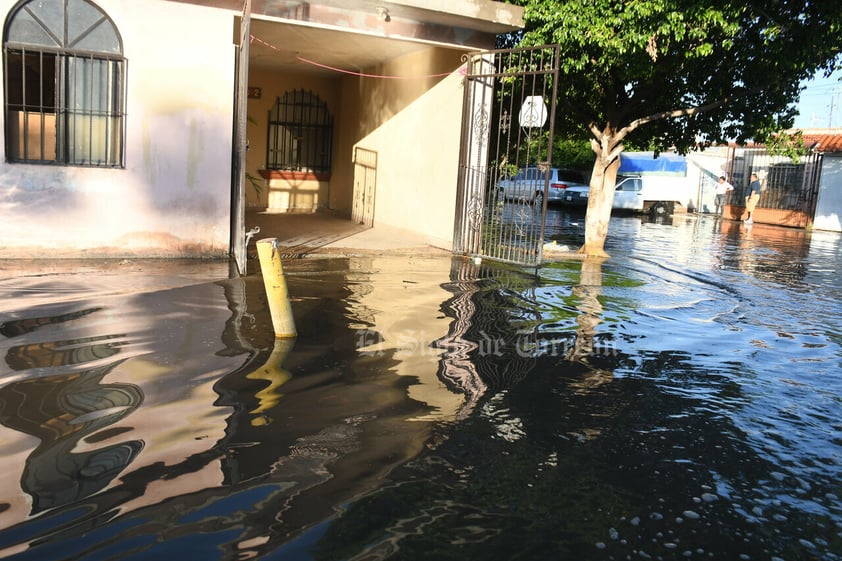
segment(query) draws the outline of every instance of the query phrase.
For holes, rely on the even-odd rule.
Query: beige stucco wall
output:
[[[62,166],[0,163],[0,257],[28,257],[48,249],[51,256],[184,256],[191,257],[228,256],[230,231],[230,192],[235,55],[232,36],[235,11],[213,10],[187,3],[149,0],[102,0],[98,1],[122,35],[127,65],[126,169],[102,169]],[[246,181],[247,206],[261,208],[268,204],[269,192],[259,173],[266,160],[266,120],[271,103],[289,87],[315,91],[327,104],[335,120],[332,173],[328,182],[298,186],[304,207],[326,209],[350,217],[359,177],[355,176],[354,153],[359,147],[376,156],[374,204],[374,223],[406,229],[446,242],[452,239],[458,159],[462,95],[461,50],[433,46],[362,71],[366,74],[404,77],[399,79],[352,76],[317,76],[303,69],[297,75],[250,68],[249,86],[261,88],[262,98],[249,100],[247,173],[261,185],[260,194]],[[16,0],[0,0],[0,14],[6,16]],[[290,197],[279,192],[278,201]]]
[[[326,105],[329,112],[334,119],[334,137],[340,109],[340,82],[338,77],[323,77],[302,73],[281,73],[260,68],[249,68],[249,87],[261,88],[260,99],[248,99],[248,115],[247,134],[249,145],[246,164],[248,176],[246,183],[246,199],[248,208],[270,209],[276,211],[292,210],[303,211],[327,208],[330,189],[333,182],[304,181],[264,180],[260,175],[260,170],[265,168],[267,157],[267,129],[269,112],[278,97],[282,97],[287,91],[298,90],[310,91],[319,97]]]
[[[0,163],[0,257],[31,257],[43,248],[51,256],[141,255],[146,256],[227,256],[229,241],[231,140],[234,72],[234,48],[230,37],[234,13],[157,0],[101,0],[97,3],[108,14],[121,34],[128,64],[127,85],[126,169],[109,169]],[[15,0],[0,0],[0,12],[4,21]]]
[[[331,189],[330,205],[333,209],[350,215],[353,203],[354,173],[353,155],[357,146],[374,153],[377,161],[374,206],[374,226],[387,225],[409,230],[441,240],[452,240],[458,165],[462,97],[461,52],[432,48],[429,50],[402,57],[380,66],[366,70],[366,74],[412,77],[407,79],[344,78],[335,174],[343,180],[341,187]]]
[[[261,99],[249,99],[247,172],[259,181],[260,192],[247,183],[247,201],[250,208],[267,208],[274,212],[329,209],[339,215],[352,217],[354,188],[360,189],[361,179],[355,176],[354,154],[358,147],[376,154],[374,213],[374,225],[388,225],[420,233],[445,244],[452,240],[458,163],[462,97],[461,51],[432,47],[362,71],[366,76],[339,74],[335,77],[314,76],[306,73],[285,74],[258,68],[250,69],[249,86],[261,88]],[[329,182],[318,185],[299,182],[295,184],[281,180],[266,181],[259,174],[266,162],[267,125],[268,113],[276,98],[293,89],[311,90],[324,101],[334,119],[334,138],[332,172]]]

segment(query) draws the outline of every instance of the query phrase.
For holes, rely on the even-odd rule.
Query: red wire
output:
[[[300,56],[296,55],[296,59],[305,63],[322,68],[338,72],[361,77],[384,79],[422,79],[449,76],[451,72],[437,74],[408,76],[384,75],[369,74],[346,70],[313,61]],[[256,41],[279,52],[283,52],[281,49],[251,34],[250,38],[252,42]]]

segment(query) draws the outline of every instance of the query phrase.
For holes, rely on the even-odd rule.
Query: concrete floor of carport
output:
[[[451,241],[421,235],[411,231],[389,226],[376,224],[370,228],[329,212],[301,213],[271,213],[250,210],[245,214],[246,233],[258,225],[260,231],[254,235],[248,246],[248,257],[256,257],[255,242],[267,238],[277,238],[283,254],[288,257],[302,257],[312,254],[399,253],[450,253]]]

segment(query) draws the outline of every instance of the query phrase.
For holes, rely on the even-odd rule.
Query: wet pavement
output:
[[[371,228],[325,211],[313,213],[290,214],[250,211],[246,213],[246,231],[255,231],[254,240],[269,238],[276,239],[284,259],[304,257],[314,253],[341,254],[365,254],[450,253],[447,249],[453,245],[450,241],[391,226],[380,224]],[[256,249],[253,243],[248,246],[249,257],[256,258]]]
[[[275,342],[259,271],[228,279],[227,263],[186,262],[176,275],[160,262],[99,262],[77,272],[70,263],[0,267],[0,441],[0,557],[15,559],[266,559],[305,560],[574,559],[842,559],[842,284],[840,235],[688,216],[657,223],[623,216],[612,220],[606,261],[560,260],[530,271],[434,253],[319,255],[284,262],[299,337]],[[547,237],[572,248],[582,242],[584,218],[553,210],[547,220]]]

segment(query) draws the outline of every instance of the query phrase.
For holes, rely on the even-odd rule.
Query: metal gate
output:
[[[352,219],[355,223],[364,225],[372,228],[374,217],[374,198],[376,186],[377,168],[377,152],[356,146],[354,154],[354,184],[352,214]]]
[[[764,214],[764,221],[800,228],[807,227],[813,218],[817,201],[822,163],[822,155],[814,152],[801,156],[795,162],[790,156],[772,154],[764,147],[723,146],[708,148],[699,158],[703,163],[698,196],[698,208],[708,212],[714,208],[714,195],[718,178],[723,174],[734,187],[725,206],[736,208],[737,218],[742,215],[742,207],[751,174],[756,173],[761,181],[761,195],[756,208],[771,211]]]
[[[756,207],[802,214],[795,225],[805,227],[809,219],[813,216],[818,192],[818,171],[821,166],[821,156],[813,152],[800,157],[797,163],[788,156],[771,154],[764,148],[729,147],[727,167],[729,177],[735,188],[731,196],[731,201],[743,201],[752,172],[758,174],[762,185],[761,196]]]
[[[466,56],[467,65],[464,91],[463,118],[454,248],[455,252],[526,266],[538,266],[542,259],[543,235],[549,189],[553,136],[558,79],[559,51],[557,46],[541,46],[471,53]]]

